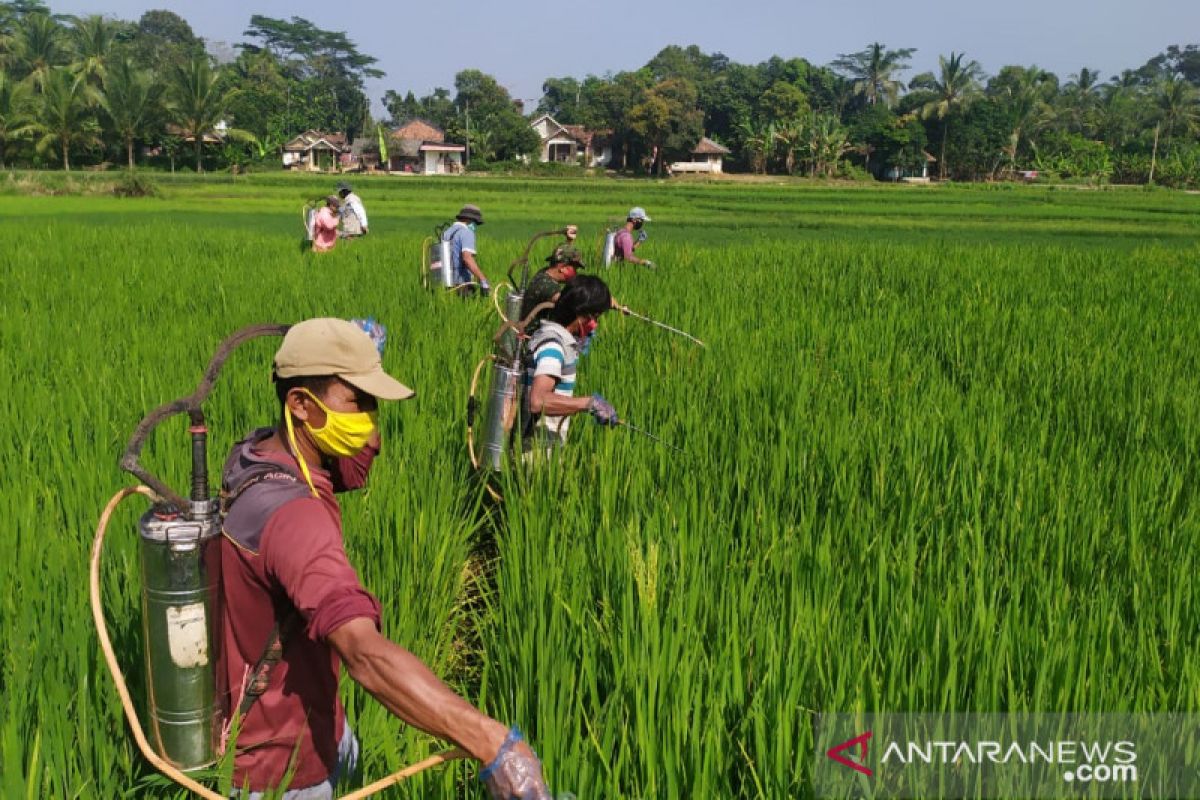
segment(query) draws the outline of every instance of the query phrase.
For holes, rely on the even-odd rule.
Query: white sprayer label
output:
[[[181,668],[191,668],[204,666],[208,663],[207,630],[204,603],[194,603],[186,605],[166,608],[168,641],[171,658],[174,664]]]

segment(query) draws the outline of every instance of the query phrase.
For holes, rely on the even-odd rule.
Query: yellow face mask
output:
[[[326,414],[326,422],[321,428],[315,428],[304,421],[305,427],[319,450],[329,457],[352,457],[362,451],[367,445],[377,426],[377,412],[340,412],[331,410],[309,391],[302,389]],[[317,495],[307,466],[296,445],[291,412],[285,414],[290,444],[300,463],[301,469],[313,495]]]

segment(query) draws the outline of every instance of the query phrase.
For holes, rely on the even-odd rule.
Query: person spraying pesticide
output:
[[[327,252],[333,249],[337,241],[338,231],[340,202],[337,196],[331,195],[325,198],[324,206],[317,211],[312,224],[312,252]]]
[[[480,293],[487,295],[491,288],[489,281],[478,264],[476,244],[476,229],[485,223],[479,206],[468,204],[462,207],[456,216],[455,222],[442,232],[441,241],[449,244],[450,267],[453,284],[463,293],[469,292],[471,285],[477,286]]]
[[[341,214],[342,228],[339,234],[339,238],[352,238],[368,235],[368,219],[364,204],[358,194],[354,192],[352,186],[344,181],[337,184],[337,193],[341,201]]]
[[[544,320],[529,340],[525,384],[525,399],[522,409],[522,429],[523,449],[527,454],[539,449],[548,453],[566,442],[571,416],[585,412],[590,413],[599,424],[607,426],[620,425],[620,419],[614,407],[598,393],[588,397],[575,397],[576,371],[580,345],[594,328],[600,316],[612,308],[612,298],[606,283],[594,276],[578,276],[568,282]]]
[[[387,332],[378,322],[317,318],[290,326],[266,325],[241,330],[222,343],[195,392],[152,411],[140,424],[120,463],[146,485],[119,491],[102,514],[91,556],[91,602],[101,646],[142,754],[172,779],[208,800],[228,800],[186,774],[232,749],[234,797],[254,800],[284,787],[284,800],[324,800],[354,768],[360,749],[338,694],[341,668],[396,717],[421,730],[458,746],[346,796],[359,800],[422,769],[456,758],[471,757],[486,767],[479,773],[492,799],[550,800],[538,759],[519,732],[482,713],[448,687],[411,652],[381,635],[382,605],[362,584],[345,551],[339,494],[364,487],[382,445],[377,423],[380,401],[406,400],[415,394],[381,367]],[[147,683],[154,745],[149,743],[132,705],[103,621],[100,563],[106,525],[118,503],[137,492],[154,503],[140,523],[143,556]],[[282,333],[285,337],[274,358],[273,382],[279,417],[275,425],[255,430],[233,447],[224,467],[219,498],[210,497],[206,462],[207,422],[201,405],[214,386],[222,364],[236,346],[255,337]],[[164,419],[184,412],[191,420],[192,492],[186,499],[140,465],[139,454],[148,434]]]
[[[274,359],[275,394],[280,404],[281,423],[254,432],[234,448],[226,464],[222,487],[225,521],[221,553],[224,637],[217,678],[243,713],[234,766],[235,784],[258,792],[278,784],[295,753],[295,787],[331,786],[352,766],[358,747],[337,694],[339,663],[345,663],[351,677],[394,714],[423,731],[452,741],[489,768],[485,777],[493,797],[547,798],[536,757],[516,732],[476,710],[447,687],[411,653],[380,635],[381,604],[362,587],[342,545],[341,514],[335,494],[363,487],[381,444],[376,422],[379,400],[405,400],[415,393],[381,369],[382,329],[375,323],[372,337],[353,322],[314,318],[291,327]],[[253,683],[255,667],[277,642],[282,654],[261,690]]]
[[[613,245],[613,259],[636,264],[651,268],[656,266],[652,261],[638,257],[634,252],[648,239],[643,225],[651,220],[642,207],[634,207],[629,212],[624,226],[616,232]]]

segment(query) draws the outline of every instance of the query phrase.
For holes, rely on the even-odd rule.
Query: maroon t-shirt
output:
[[[248,673],[259,659],[275,624],[295,608],[302,621],[284,641],[282,658],[270,675],[269,687],[244,717],[236,745],[234,785],[259,791],[280,785],[295,752],[295,771],[289,786],[300,789],[326,780],[337,762],[337,748],[345,723],[344,710],[337,696],[341,660],[324,641],[330,633],[355,618],[368,618],[380,627],[380,603],[362,586],[344,551],[339,506],[333,494],[362,487],[378,449],[369,447],[355,457],[336,460],[330,472],[310,465],[312,479],[320,497],[313,497],[302,482],[304,495],[288,499],[267,517],[255,550],[237,542],[227,529],[221,539],[221,640],[218,659],[218,691],[228,716],[239,705]],[[261,451],[258,446],[272,431],[263,428],[238,445],[226,466],[226,483],[236,485],[237,470],[276,464],[299,476],[299,466],[289,454]]]

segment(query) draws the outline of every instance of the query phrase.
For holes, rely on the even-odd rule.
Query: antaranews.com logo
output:
[[[1125,797],[1200,798],[1199,740],[1200,715],[900,715],[825,715],[818,720],[813,775],[814,794],[819,797],[1020,797],[1073,798],[1080,795]]]

